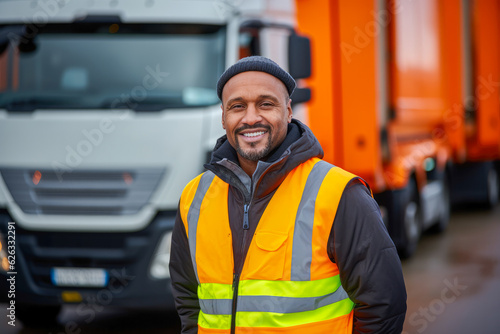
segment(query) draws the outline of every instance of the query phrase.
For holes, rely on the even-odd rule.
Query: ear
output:
[[[225,117],[224,108],[222,104],[221,106],[222,113],[221,120],[222,126],[224,130],[226,129],[225,127],[225,123],[224,121]]]
[[[288,98],[287,109],[287,119],[288,123],[290,123],[292,119],[293,115],[292,107],[291,106],[291,101],[293,100],[289,99]]]

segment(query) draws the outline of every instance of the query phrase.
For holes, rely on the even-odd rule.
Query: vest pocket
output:
[[[277,280],[283,277],[286,255],[286,242],[288,238],[288,234],[276,232],[260,231],[254,235],[255,244],[250,247],[248,255],[247,277],[250,279],[256,279]]]

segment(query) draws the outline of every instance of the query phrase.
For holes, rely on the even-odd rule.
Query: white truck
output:
[[[27,325],[38,325],[55,320],[63,304],[77,304],[77,313],[88,320],[106,305],[173,308],[168,271],[170,239],[180,193],[187,182],[201,172],[217,138],[222,135],[220,103],[217,98],[215,84],[222,71],[242,56],[260,54],[273,58],[297,78],[307,77],[310,72],[308,39],[297,35],[294,29],[294,2],[281,0],[268,1],[214,0],[115,0],[107,1],[79,0],[0,0],[0,302],[6,302],[10,313]],[[310,90],[298,89],[293,102],[306,101],[310,96]]]

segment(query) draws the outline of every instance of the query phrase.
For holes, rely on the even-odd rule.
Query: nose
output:
[[[247,107],[244,117],[242,120],[242,123],[250,125],[253,125],[258,123],[262,121],[262,117],[260,112],[256,106],[252,103],[250,103]]]

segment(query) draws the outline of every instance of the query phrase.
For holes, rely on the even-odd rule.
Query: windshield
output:
[[[20,36],[15,43],[10,42],[0,56],[0,85],[0,108],[25,111],[40,109],[129,109],[140,111],[151,111],[175,108],[212,105],[218,102],[215,85],[224,68],[225,31],[223,27],[210,25],[162,24],[119,24],[81,24],[44,26],[44,30],[31,40]]]

